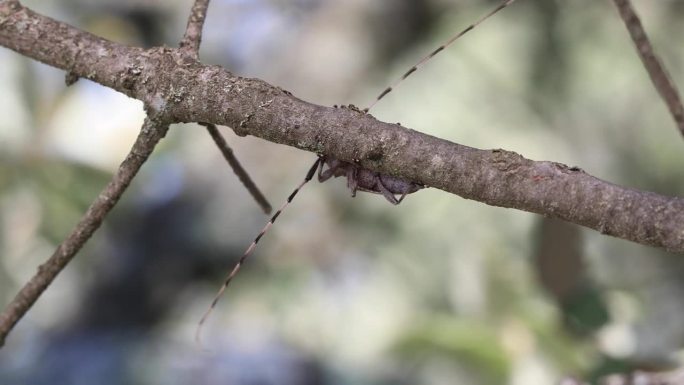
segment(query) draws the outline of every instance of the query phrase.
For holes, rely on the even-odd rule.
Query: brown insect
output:
[[[238,272],[245,261],[253,252],[261,238],[265,235],[282,212],[291,202],[304,185],[308,183],[318,171],[318,181],[323,182],[334,177],[346,177],[348,187],[354,197],[357,191],[363,191],[383,195],[391,204],[398,205],[408,195],[425,187],[421,184],[385,174],[372,171],[355,164],[339,160],[333,157],[320,154],[307,173],[304,179],[288,197],[286,201],[275,213],[262,229],[227,276],[222,286],[215,296],[210,306],[200,320],[197,328],[195,338],[198,344],[202,327],[233,278]],[[362,111],[367,112],[392,91],[407,78],[440,52],[483,22],[515,1],[516,0],[504,0],[501,4],[475,22],[459,32],[442,45],[424,57],[408,70],[392,84],[384,89],[369,106]]]
[[[381,194],[392,204],[397,205],[402,201],[407,194],[413,193],[423,188],[423,185],[398,178],[392,176],[371,171],[354,164],[341,161],[331,157],[320,156],[318,162],[319,166],[318,181],[323,182],[333,177],[347,177],[347,187],[351,190],[352,197],[356,196],[356,191],[360,191]],[[323,169],[326,164],[329,167],[324,171]]]

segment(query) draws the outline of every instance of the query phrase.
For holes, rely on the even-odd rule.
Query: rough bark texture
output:
[[[381,122],[355,108],[332,108],[311,104],[298,99],[286,91],[259,80],[239,77],[217,66],[206,66],[174,49],[160,48],[145,50],[114,43],[27,10],[14,1],[0,2],[0,44],[32,58],[102,84],[144,102],[147,109],[169,117],[174,122],[207,122],[230,126],[238,135],[253,135],[271,141],[357,163],[365,168],[409,180],[492,205],[519,209],[565,220],[597,230],[602,233],[677,252],[684,252],[684,199],[621,187],[593,177],[579,169],[552,162],[535,162],[506,150],[480,150],[453,143],[396,125]]]

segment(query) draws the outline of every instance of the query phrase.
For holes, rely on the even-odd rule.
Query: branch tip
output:
[[[251,178],[248,172],[244,169],[220,132],[216,126],[217,125],[206,123],[199,123],[206,127],[210,135],[228,163],[244,186],[248,191],[265,214],[270,214],[272,210],[272,206],[253,180]]]
[[[626,27],[632,39],[638,54],[654,86],[667,106],[681,134],[684,136],[684,108],[678,91],[662,62],[657,56],[638,16],[632,5],[630,0],[613,0]]]

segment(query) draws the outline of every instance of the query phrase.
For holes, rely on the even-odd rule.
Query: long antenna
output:
[[[486,20],[514,2],[516,0],[504,0],[501,4],[487,14],[483,16],[478,20],[450,38],[450,39],[419,61],[407,71],[398,79],[379,94],[369,107],[365,108],[363,112],[367,112],[371,109],[382,99],[400,84],[436,55],[448,47],[461,37],[479,25]]]
[[[252,253],[260,240],[269,230],[273,224],[285,208],[290,204],[301,188],[311,180],[323,159],[319,157],[314,163],[306,174],[305,178],[295,190],[291,193],[283,204],[275,213],[262,229],[227,276],[222,286],[215,296],[211,304],[202,317],[198,324],[195,335],[195,341],[200,346],[200,336],[203,325],[213,311],[225,290],[246,260]]]
[[[204,324],[212,313],[223,294],[234,277],[239,271],[241,267],[247,259],[253,252],[260,239],[267,233],[278,217],[291,202],[304,185],[308,183],[313,177],[317,169],[321,166],[324,161],[324,157],[318,157],[307,173],[304,180],[300,184],[290,195],[287,200],[275,213],[262,229],[227,276],[222,286],[215,296],[211,304],[202,317],[198,324],[195,335],[195,340],[198,345],[201,345],[200,340],[201,332]],[[449,46],[462,36],[469,32],[487,19],[508,6],[516,0],[505,0],[496,8],[457,34],[452,37],[445,43],[423,58],[418,63],[413,66],[399,79],[377,96],[376,100],[367,108],[363,110],[367,112],[402,82],[440,52]]]

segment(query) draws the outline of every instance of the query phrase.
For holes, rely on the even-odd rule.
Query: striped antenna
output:
[[[200,339],[201,332],[203,325],[213,311],[225,290],[246,260],[252,253],[260,240],[269,230],[273,224],[285,208],[290,204],[301,188],[311,180],[319,166],[322,164],[323,158],[319,157],[311,167],[307,173],[305,178],[300,184],[289,196],[286,201],[275,213],[262,229],[227,276],[222,286],[215,296],[211,304],[200,320],[196,329],[195,338],[196,343],[201,346]]]
[[[196,329],[195,338],[196,343],[201,346],[200,339],[201,333],[203,326],[215,308],[218,302],[232,280],[246,260],[253,252],[260,239],[266,234],[279,216],[283,211],[292,201],[297,194],[302,188],[306,184],[312,179],[317,169],[322,165],[324,158],[319,156],[307,173],[305,178],[295,190],[290,195],[287,200],[275,213],[248,247],[237,263],[227,276],[222,286],[215,296],[211,304],[200,320]],[[402,82],[437,54],[449,46],[462,36],[476,27],[487,19],[514,2],[516,0],[505,0],[496,8],[457,34],[452,37],[445,43],[423,58],[418,63],[412,67],[399,79],[393,84],[385,89],[368,108],[364,109],[366,113]]]
[[[403,75],[378,95],[373,103],[368,107],[364,109],[364,113],[370,110],[382,99],[412,74],[425,64],[436,55],[448,47],[461,37],[476,27],[489,18],[514,2],[516,0],[504,0],[501,4],[487,14],[452,37],[442,45],[423,58],[419,61],[407,71]]]

